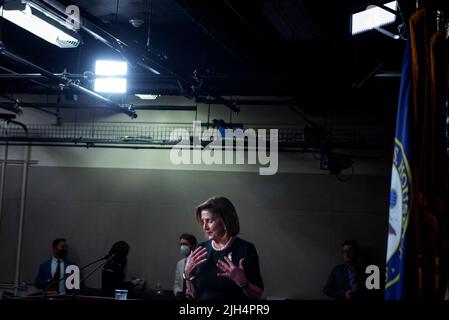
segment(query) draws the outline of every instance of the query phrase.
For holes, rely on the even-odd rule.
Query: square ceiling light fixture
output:
[[[81,41],[81,37],[76,31],[72,29],[67,21],[53,13],[45,10],[44,8],[31,1],[25,0],[12,0],[5,2],[4,6],[0,6],[0,16],[54,45],[55,45],[61,48],[74,48],[78,46]]]
[[[354,35],[374,29],[394,38],[399,40],[399,36],[395,35],[390,32],[386,30],[382,29],[382,27],[396,22],[398,5],[397,1],[394,1],[383,4],[375,5],[370,5],[364,10],[351,15],[351,31],[352,35]]]
[[[126,93],[127,89],[127,80],[126,78],[128,66],[125,61],[118,61],[96,60],[95,73],[97,77],[94,84],[94,91],[98,92],[107,93]]]
[[[155,100],[161,95],[155,94],[135,94],[135,96],[142,100]]]

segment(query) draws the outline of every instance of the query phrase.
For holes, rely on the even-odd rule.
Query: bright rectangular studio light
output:
[[[98,92],[107,93],[125,93],[127,88],[127,83],[126,79],[122,78],[100,78],[95,80],[94,89],[94,91]]]
[[[61,48],[74,48],[78,46],[82,38],[74,31],[65,27],[63,22],[56,21],[50,14],[45,14],[37,9],[34,4],[30,5],[29,3],[20,1],[10,1],[5,3],[4,7],[0,7],[0,16],[54,45],[55,45]]]
[[[115,61],[101,60],[97,60],[96,63],[95,72],[97,75],[106,76],[123,76],[127,74],[127,63],[123,61]]]
[[[110,93],[125,93],[127,89],[127,81],[125,77],[123,77],[127,75],[127,71],[128,67],[126,62],[120,61],[96,60],[95,73],[99,78],[95,79],[94,88],[95,92]]]
[[[374,29],[393,23],[396,19],[396,15],[377,6],[369,6],[366,10],[353,14],[351,18],[351,31],[353,35]],[[392,1],[383,5],[395,11],[397,10],[397,1]]]

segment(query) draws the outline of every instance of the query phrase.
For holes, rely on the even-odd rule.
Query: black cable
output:
[[[317,127],[317,125],[309,119],[308,119],[306,115],[303,114],[303,113],[292,106],[290,104],[289,108],[301,117],[301,118],[312,126],[315,127]]]
[[[401,18],[402,22],[398,27],[398,29],[399,35],[402,40],[408,40],[407,25],[406,21],[404,18],[402,11],[400,7],[399,2],[397,2],[397,11],[398,11]]]
[[[147,51],[150,51],[150,47],[151,31],[151,27],[152,9],[152,0],[150,0],[149,5],[148,25],[147,42],[146,47],[147,45]]]
[[[232,124],[232,116],[233,112],[231,109],[230,112],[229,124]],[[231,101],[233,101],[233,97],[231,95]]]
[[[76,69],[78,73],[82,73],[83,71],[81,69],[81,65],[82,49],[83,45],[82,44],[78,46],[78,50],[77,55],[78,53],[77,60],[77,67]]]
[[[208,108],[208,112],[207,125],[207,129],[209,129],[210,116],[211,106],[209,102]]]
[[[252,33],[257,37],[259,36],[255,29],[251,27],[251,26],[236,9],[231,5],[229,1],[225,0],[224,1],[225,3],[230,9],[240,20],[251,32]],[[284,20],[284,22],[288,23],[288,20]],[[281,14],[283,13],[281,12],[280,12]]]
[[[195,116],[195,121],[197,121],[198,111],[198,104],[199,103],[195,102],[196,103]]]
[[[28,130],[25,124],[22,123],[17,121],[11,120],[7,121],[14,124],[15,124],[21,127],[22,127],[26,134],[27,136],[28,134]]]
[[[118,21],[118,16],[119,4],[120,0],[117,0],[116,8],[115,23],[116,25]]]

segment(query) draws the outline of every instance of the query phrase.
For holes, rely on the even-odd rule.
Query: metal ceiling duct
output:
[[[97,100],[102,102],[116,110],[118,112],[124,113],[133,118],[137,117],[135,110],[130,105],[124,106],[120,105],[90,90],[79,85],[73,81],[62,76],[55,75],[49,71],[26,60],[6,50],[1,41],[0,44],[0,56],[6,58],[29,68],[40,73],[42,75],[46,77],[61,86],[62,90],[66,87],[71,89],[79,93],[83,93]]]
[[[240,113],[240,108],[231,102],[225,99],[217,93],[210,89],[203,83],[199,84],[195,79],[187,77],[169,67],[162,61],[160,56],[150,51],[143,54],[138,50],[127,44],[111,33],[98,26],[94,21],[99,19],[84,11],[80,10],[81,14],[80,28],[93,37],[120,54],[132,65],[136,65],[158,75],[163,72],[167,74],[175,77],[190,88],[195,88],[194,95],[204,95],[212,97],[218,102],[226,106],[236,113]],[[62,13],[65,13],[65,6],[62,4],[69,4],[69,2],[62,0],[57,1],[53,0],[31,0],[35,2],[43,3]]]

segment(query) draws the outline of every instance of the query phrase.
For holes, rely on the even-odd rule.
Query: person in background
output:
[[[202,243],[188,256],[184,272],[187,288],[187,294],[195,299],[206,300],[253,300],[261,298],[264,286],[260,272],[258,255],[255,246],[249,242],[237,237],[240,231],[239,218],[232,202],[224,197],[213,197],[196,207],[196,218],[201,225],[208,240]]]
[[[360,299],[362,295],[364,282],[363,279],[363,271],[358,261],[359,250],[359,246],[357,242],[353,240],[345,240],[342,245],[342,250],[344,263],[334,267],[323,289],[324,294],[332,298],[339,300],[349,300]]]
[[[140,284],[142,280],[138,279],[133,280],[129,281],[125,281],[126,275],[127,262],[127,258],[129,253],[130,247],[128,243],[124,241],[115,242],[109,252],[110,259],[103,268],[102,273],[102,291],[105,296],[115,296],[115,289],[125,289],[131,292],[136,286]]]
[[[177,262],[174,283],[173,288],[173,292],[175,296],[184,296],[186,290],[185,281],[183,277],[184,270],[187,258],[196,246],[197,245],[197,241],[196,237],[187,233],[183,233],[179,238],[180,253],[185,257]]]
[[[50,295],[55,295],[59,294],[62,295],[66,293],[65,281],[62,280],[65,275],[65,271],[67,267],[74,264],[74,263],[66,259],[68,252],[68,244],[65,238],[57,238],[52,243],[52,258],[46,261],[40,265],[38,273],[35,280],[35,287],[44,290]]]

